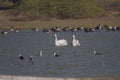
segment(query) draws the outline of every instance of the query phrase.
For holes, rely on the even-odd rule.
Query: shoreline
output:
[[[37,77],[25,76],[21,76],[7,75],[0,75],[0,80],[120,80],[120,77],[87,77],[73,78],[64,78],[50,77]]]
[[[49,20],[41,20],[25,21],[11,21],[7,19],[8,20],[0,19],[0,30],[6,30],[10,29],[11,25],[12,26],[17,29],[24,30],[29,30],[35,28],[43,29],[46,28],[48,29],[53,27],[51,26],[57,26],[61,28],[67,27],[69,26],[73,28],[75,28],[81,26],[88,27],[92,28],[98,26],[96,25],[100,25],[99,24],[104,26],[104,25],[119,26],[120,28],[120,24],[119,20],[120,22],[120,17],[116,18],[115,17],[113,18],[102,18],[86,19],[75,19],[61,20],[57,19]]]

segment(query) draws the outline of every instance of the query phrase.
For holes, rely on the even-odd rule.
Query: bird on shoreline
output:
[[[1,34],[8,34],[8,31],[2,31]]]

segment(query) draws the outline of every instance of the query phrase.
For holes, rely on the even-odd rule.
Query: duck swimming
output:
[[[19,59],[24,60],[24,58],[20,53],[19,55]]]
[[[32,64],[34,64],[33,56],[30,56],[29,59]]]
[[[59,57],[61,55],[59,55],[54,52],[54,57]]]
[[[94,51],[94,55],[101,55],[103,53],[99,53],[96,51]]]

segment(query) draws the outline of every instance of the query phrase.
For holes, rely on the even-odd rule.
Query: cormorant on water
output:
[[[103,53],[98,53],[95,51],[94,50],[94,55],[101,55]]]
[[[30,60],[33,65],[34,63],[33,56],[30,56],[29,59]]]
[[[59,57],[61,55],[59,55],[54,52],[54,57]]]
[[[19,58],[19,59],[24,60],[24,58],[20,53]]]

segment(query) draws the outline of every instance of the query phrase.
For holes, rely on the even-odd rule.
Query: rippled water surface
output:
[[[4,35],[0,34],[0,74],[11,75],[31,76],[46,77],[107,77],[112,76],[119,77],[120,75],[120,32],[119,32],[97,31],[89,33],[83,32],[59,32],[55,34],[57,34],[59,39],[65,38],[69,43],[68,46],[60,47],[56,47],[54,43],[54,34],[56,33],[50,33],[48,34],[41,31],[36,32],[32,31],[21,31],[17,33],[11,32],[6,35]],[[71,46],[72,36],[74,34],[75,34],[77,39],[80,40],[81,46],[79,47],[75,47]],[[33,66],[28,58],[33,55],[34,62]],[[25,60],[21,61],[20,59],[19,61],[19,54],[21,54],[24,56]],[[94,55],[92,51],[96,51],[102,53],[101,55]],[[58,57],[54,57],[53,54],[55,52],[61,56]],[[43,56],[39,56],[39,53],[41,49],[43,52]]]

